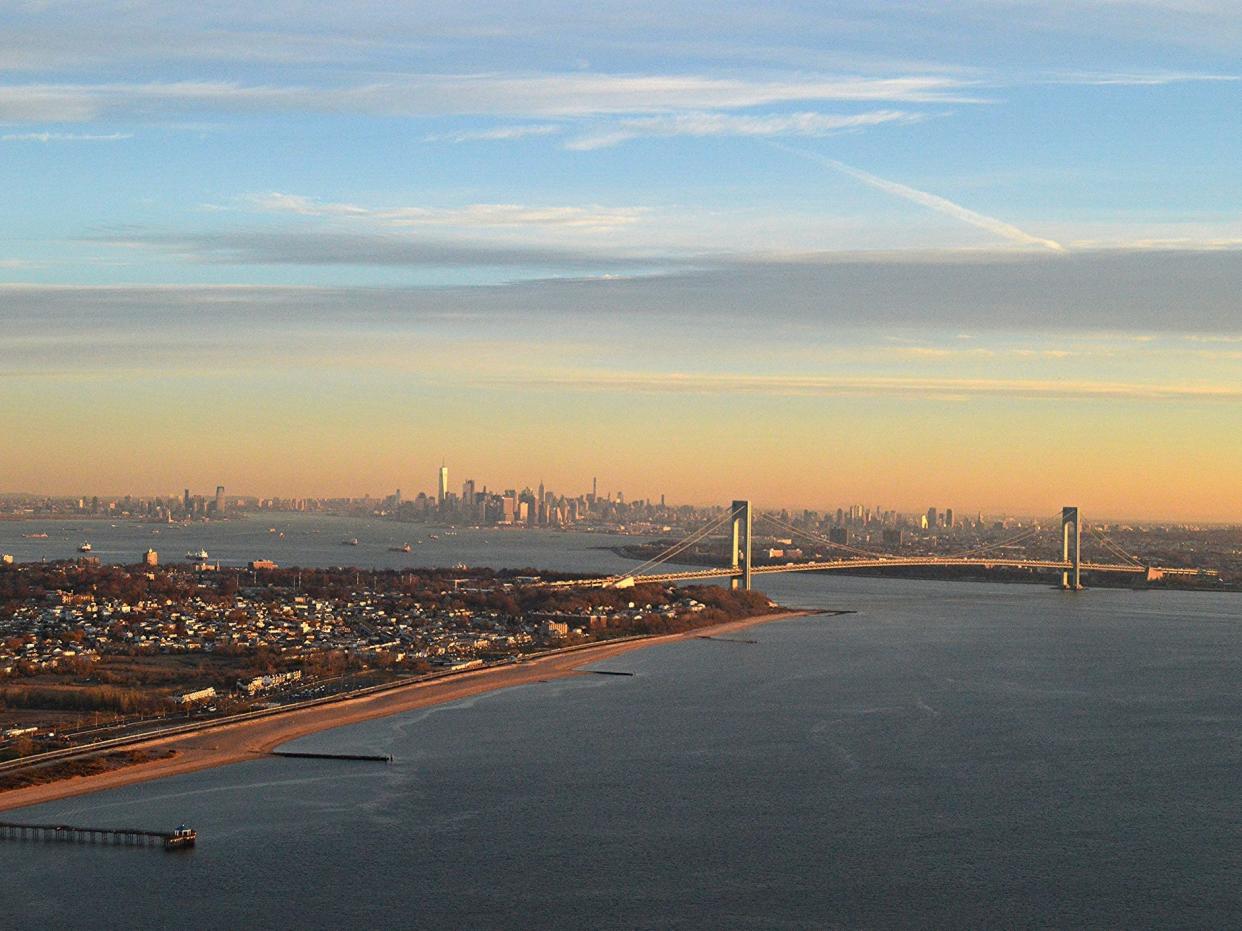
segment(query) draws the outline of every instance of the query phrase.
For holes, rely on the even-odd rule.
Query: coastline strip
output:
[[[171,776],[185,774],[251,759],[255,753],[269,754],[275,747],[306,735],[375,718],[465,699],[485,692],[583,674],[582,666],[649,646],[741,630],[750,626],[837,611],[792,610],[750,617],[678,633],[598,642],[549,653],[518,663],[463,671],[454,675],[390,686],[383,690],[310,707],[300,707],[245,721],[212,725],[210,721],[190,732],[154,737],[127,745],[137,749],[160,747],[175,752],[169,757],[96,774],[0,792],[0,812]]]

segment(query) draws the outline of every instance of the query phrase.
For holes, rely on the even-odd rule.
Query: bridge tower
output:
[[[752,522],[751,504],[749,500],[733,500],[731,508],[732,512],[731,527],[732,525],[731,567],[736,573],[731,580],[731,588],[736,590],[740,587],[746,590],[751,590]]]
[[[1072,563],[1071,568],[1062,572],[1062,589],[1076,591],[1081,590],[1080,569],[1081,531],[1079,509],[1073,506],[1067,506],[1062,508],[1062,561]]]

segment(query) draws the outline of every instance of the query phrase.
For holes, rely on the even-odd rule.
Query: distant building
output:
[[[850,534],[848,527],[842,526],[838,526],[829,528],[829,539],[831,543],[840,544],[849,544]]]
[[[215,493],[215,510],[218,515],[225,510],[224,497],[225,490],[223,485],[217,485]]]
[[[0,555],[0,564],[7,565],[12,565],[14,562],[14,558],[12,554],[7,554]]]
[[[947,528],[954,528],[954,513],[951,508],[944,511],[944,526]]]
[[[927,509],[926,518],[926,528],[933,529],[938,526],[938,511],[934,506]]]
[[[274,561],[266,559],[259,559],[248,562],[248,567],[251,571],[268,570],[273,570],[279,567]]]
[[[439,470],[438,478],[437,501],[438,505],[443,506],[445,502],[448,492],[448,471],[447,466],[442,464]]]
[[[557,639],[567,637],[569,633],[569,625],[565,622],[558,622],[549,620],[544,622],[542,626],[542,632],[546,638]]]
[[[142,562],[147,566],[153,567],[158,566],[159,562],[158,552],[153,549],[148,549],[143,556]]]

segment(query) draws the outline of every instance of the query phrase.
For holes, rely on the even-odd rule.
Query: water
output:
[[[200,847],[188,854],[48,844],[0,844],[1,923],[106,927],[687,927],[1227,927],[1242,924],[1242,783],[1242,697],[1236,685],[1242,657],[1242,597],[1227,595],[1103,590],[1074,595],[1043,588],[816,576],[764,578],[765,589],[784,603],[859,611],[753,627],[754,645],[694,640],[637,651],[602,663],[635,677],[589,676],[528,686],[302,738],[293,749],[394,754],[393,766],[270,758],[33,808],[7,817],[161,827],[187,820],[200,830]],[[572,537],[564,558],[582,555]]]
[[[382,569],[447,566],[457,563],[495,568],[543,568],[589,573],[607,573],[634,563],[620,560],[607,548],[636,542],[647,538],[555,530],[467,529],[452,530],[377,519],[279,513],[225,521],[186,525],[94,520],[0,521],[0,552],[12,554],[17,562],[78,558],[81,543],[91,542],[91,555],[104,563],[135,564],[149,547],[157,551],[163,564],[185,562],[185,554],[206,548],[211,561],[227,566],[241,566],[255,559],[270,559],[282,566],[322,567],[343,565]],[[410,554],[390,550],[411,543]],[[27,534],[47,533],[47,539],[32,539]],[[351,538],[359,541],[357,546],[346,545]]]

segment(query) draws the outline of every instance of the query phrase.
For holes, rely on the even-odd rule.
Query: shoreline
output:
[[[17,809],[173,776],[201,771],[247,760],[303,736],[372,719],[462,700],[476,695],[522,685],[586,674],[581,667],[652,645],[719,635],[766,623],[835,612],[806,610],[785,610],[676,633],[615,642],[606,641],[565,652],[553,653],[517,664],[466,671],[452,677],[418,682],[329,704],[183,734],[155,738],[128,746],[135,750],[158,748],[174,751],[172,756],[84,777],[76,777],[0,792],[0,813]]]

